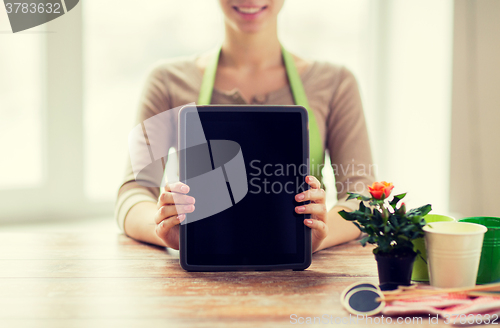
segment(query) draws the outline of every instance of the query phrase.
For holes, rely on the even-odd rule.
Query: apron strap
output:
[[[292,94],[296,105],[303,106],[308,111],[309,125],[309,154],[311,174],[315,176],[321,183],[322,177],[321,172],[322,164],[324,164],[324,152],[323,145],[317,122],[314,113],[311,109],[299,74],[292,56],[282,45],[282,53]]]
[[[321,169],[324,162],[324,151],[321,137],[314,113],[310,108],[306,94],[299,74],[292,56],[282,45],[282,54],[292,94],[296,105],[303,106],[308,111],[309,125],[309,153],[311,174],[315,176],[321,181]],[[210,58],[204,73],[201,87],[197,104],[200,105],[210,105],[218,66],[220,54],[220,49]]]
[[[207,67],[205,69],[204,73],[201,87],[197,104],[200,105],[210,105],[211,101],[216,75],[220,54],[221,49],[218,49],[215,55],[210,57]]]

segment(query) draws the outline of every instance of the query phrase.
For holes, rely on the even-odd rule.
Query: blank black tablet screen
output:
[[[304,215],[295,214],[294,207],[298,205],[294,200],[294,195],[308,188],[303,181],[308,173],[304,155],[304,128],[303,115],[299,112],[213,112],[200,110],[199,113],[186,113],[186,132],[187,144],[191,144],[189,131],[193,128],[194,115],[198,114],[207,140],[229,140],[237,142],[240,146],[244,159],[248,183],[248,192],[244,198],[233,206],[215,215],[186,225],[187,251],[187,261],[189,265],[270,265],[285,264],[303,261],[306,229],[303,223]],[[190,176],[190,161],[194,160],[187,151],[185,161],[186,176]],[[191,188],[190,195],[196,198],[203,197],[195,188]]]

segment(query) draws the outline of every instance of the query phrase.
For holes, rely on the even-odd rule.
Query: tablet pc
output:
[[[180,265],[187,271],[267,270],[286,269],[303,270],[311,264],[311,231],[302,221],[310,215],[296,213],[294,209],[298,204],[294,198],[296,194],[309,188],[304,179],[309,173],[308,159],[309,155],[308,120],[306,108],[299,106],[274,106],[218,105],[201,106],[187,105],[179,111],[179,164],[180,180],[190,186],[189,194],[196,199],[195,211],[187,215],[180,227]]]

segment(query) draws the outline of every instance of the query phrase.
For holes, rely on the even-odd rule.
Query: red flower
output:
[[[394,187],[392,183],[389,183],[385,181],[381,181],[383,182],[374,182],[372,186],[368,186],[370,193],[372,197],[379,200],[383,199],[388,198],[391,192]]]

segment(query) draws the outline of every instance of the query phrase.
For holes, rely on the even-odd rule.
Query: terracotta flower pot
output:
[[[396,289],[400,285],[407,286],[411,284],[411,276],[414,262],[417,254],[411,250],[405,252],[383,253],[374,254],[377,262],[380,286],[381,290],[391,290]]]

